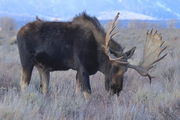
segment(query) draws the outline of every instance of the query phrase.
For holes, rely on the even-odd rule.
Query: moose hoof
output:
[[[25,91],[28,86],[29,85],[25,82],[21,81],[20,83],[21,91]]]
[[[76,88],[76,92],[75,90],[76,94],[80,93],[81,89],[77,84]]]
[[[48,89],[46,88],[44,88],[40,87],[40,92],[44,95],[46,95],[48,93]]]
[[[91,97],[91,94],[87,92],[83,92],[84,97],[87,102]]]

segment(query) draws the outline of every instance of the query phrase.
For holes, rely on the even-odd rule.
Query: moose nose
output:
[[[115,95],[115,93],[118,97],[120,93],[120,90],[113,90],[111,89],[109,93],[111,96]]]
[[[122,89],[122,87],[117,85],[112,85],[110,91],[110,95],[112,95],[116,94],[118,97],[120,92]]]

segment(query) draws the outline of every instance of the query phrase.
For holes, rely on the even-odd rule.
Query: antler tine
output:
[[[154,35],[157,34],[157,29],[154,34]]]
[[[153,30],[153,28],[152,28],[149,34],[152,34]]]
[[[111,34],[113,30],[114,30],[116,26],[116,22],[118,19],[120,13],[118,12],[111,24],[109,29],[108,30],[106,34],[105,43],[105,48],[107,53],[108,51],[108,45],[110,40],[112,36]]]
[[[114,29],[115,29],[117,20],[118,20],[120,12],[119,14],[119,11],[112,22],[112,24],[110,34],[111,34]]]

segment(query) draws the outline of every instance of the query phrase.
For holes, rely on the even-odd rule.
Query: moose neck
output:
[[[104,54],[101,54],[99,57],[99,71],[103,73],[105,75],[108,73],[110,68],[111,68],[111,61],[110,61],[108,56]]]

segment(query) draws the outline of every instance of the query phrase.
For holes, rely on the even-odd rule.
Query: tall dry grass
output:
[[[137,72],[131,69],[125,74],[124,87],[119,97],[115,96],[109,96],[104,87],[104,78],[103,74],[99,72],[91,77],[92,93],[90,100],[86,102],[81,94],[75,94],[75,78],[76,72],[72,70],[53,72],[51,74],[50,87],[50,91],[47,96],[43,96],[39,91],[39,76],[36,69],[34,69],[30,85],[25,92],[20,92],[19,88],[20,70],[20,65],[18,51],[16,45],[1,45],[0,48],[0,119],[3,120],[71,120],[180,120],[180,61],[179,63],[180,55],[180,47],[179,49],[180,41],[180,30],[176,29],[161,29],[159,30],[163,35],[163,37],[167,43],[168,47],[168,56],[156,66],[157,67],[150,72],[157,77],[152,80],[152,84],[150,84],[148,79],[140,76]],[[122,29],[116,40],[124,46],[126,50],[134,46],[138,46],[134,56],[130,62],[137,64],[140,60],[142,56],[143,44],[144,43],[146,30],[128,29]]]

